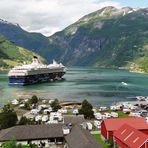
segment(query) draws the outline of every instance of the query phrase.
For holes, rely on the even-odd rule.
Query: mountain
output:
[[[8,22],[4,20],[0,19],[0,34],[4,35],[3,36],[17,45],[23,47],[27,49],[29,49],[38,53],[38,50],[41,49],[47,49],[48,42],[48,38],[43,35],[39,33],[30,33],[22,29],[19,25],[20,24],[16,24]]]
[[[68,65],[89,66],[116,67],[120,67],[127,66],[134,69],[138,70],[143,70],[148,72],[148,27],[148,8],[142,9],[137,10],[127,7],[120,9],[113,7],[106,7],[102,9],[90,14],[85,16],[79,20],[62,31],[54,34],[49,38],[50,46],[49,50],[44,53],[42,50],[44,56],[47,59],[51,59],[53,58],[58,59]]]
[[[14,67],[15,65],[19,65],[25,63],[23,62],[27,62],[27,63],[32,61],[32,57],[35,56],[39,57],[39,58],[42,62],[46,62],[43,58],[33,52],[23,48],[15,45],[11,42],[7,40],[1,35],[0,36],[0,69],[6,69]]]
[[[45,58],[49,62],[54,59],[65,64],[69,66],[73,65],[78,66],[118,67],[127,67],[135,71],[143,71],[148,72],[148,8],[135,9],[128,7],[120,8],[110,7],[106,7],[97,11],[87,15],[82,18],[75,23],[69,26],[63,30],[56,33],[48,38],[40,34],[36,33],[30,33],[22,29],[18,24],[14,24],[1,20],[0,23],[0,34],[4,35],[7,39],[18,45],[34,51]]]

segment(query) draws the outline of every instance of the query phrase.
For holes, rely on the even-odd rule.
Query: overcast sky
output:
[[[73,23],[83,16],[89,13],[97,10],[103,7],[107,6],[124,7],[122,6],[141,7],[148,7],[148,0],[0,0],[0,18],[14,23],[18,23],[21,27],[28,31],[34,32],[38,32],[42,33],[47,36],[48,36],[56,32],[61,30],[69,25]]]

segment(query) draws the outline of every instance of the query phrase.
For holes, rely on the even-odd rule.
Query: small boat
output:
[[[121,82],[122,85],[127,86],[128,84],[124,82]]]

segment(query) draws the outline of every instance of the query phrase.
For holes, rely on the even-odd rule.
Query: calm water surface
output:
[[[90,68],[69,68],[66,75],[64,76],[65,80],[66,81],[57,82],[53,82],[33,85],[27,86],[22,86],[16,87],[8,86],[8,82],[7,73],[0,72],[0,106],[4,105],[8,101],[16,98],[25,97],[25,98],[35,94],[36,95],[40,97],[49,98],[57,98],[61,100],[73,100],[80,101],[84,99],[86,99],[92,103],[92,104],[97,106],[104,105],[109,105],[114,102],[132,100],[125,97],[143,95],[147,95],[148,97],[148,75],[144,74],[131,73],[127,71],[123,70],[110,69]]]

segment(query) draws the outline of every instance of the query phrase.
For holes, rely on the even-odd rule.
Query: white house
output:
[[[37,115],[35,118],[36,123],[37,121],[41,121],[42,120],[42,116],[41,115]]]
[[[31,112],[33,114],[37,114],[41,111],[38,109],[32,109]]]
[[[49,117],[48,119],[48,115],[43,115],[42,118],[43,123],[44,122],[48,121]]]
[[[12,100],[11,103],[11,104],[16,105],[20,104],[19,103],[19,101],[15,99],[16,100]]]

